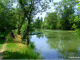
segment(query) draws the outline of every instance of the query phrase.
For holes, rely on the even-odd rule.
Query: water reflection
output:
[[[31,41],[35,41],[36,49],[39,50],[39,48],[41,52],[40,53],[42,57],[45,57],[45,59],[68,59],[68,57],[73,57],[73,56],[77,57],[78,56],[79,58],[80,54],[80,39],[76,39],[79,38],[74,34],[75,33],[70,31],[69,33],[69,31],[55,30],[41,30],[42,34],[38,35],[36,35],[32,36]]]

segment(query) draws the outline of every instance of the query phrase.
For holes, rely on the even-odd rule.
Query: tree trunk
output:
[[[30,23],[30,19],[28,19],[28,22],[27,29],[24,34],[22,38],[22,42],[23,40],[23,39],[26,35],[27,37],[27,45],[29,45],[29,31]]]
[[[18,23],[18,34],[20,34],[20,30],[19,25]]]
[[[27,45],[29,45],[29,36],[27,36]]]
[[[18,33],[20,36],[20,25],[19,27],[20,21],[20,16],[19,14],[19,18],[18,27]]]
[[[28,20],[27,32],[27,45],[29,45],[29,34],[30,22],[30,17]]]
[[[29,45],[29,26],[27,26],[27,45]]]

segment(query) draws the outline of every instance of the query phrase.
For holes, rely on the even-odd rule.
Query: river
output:
[[[43,29],[45,30],[39,29],[38,29],[34,31],[37,33],[38,32],[42,32],[42,34],[34,35],[32,35],[31,40],[31,41],[35,43],[33,44],[35,45],[37,50],[40,54],[40,56],[44,59],[65,59],[76,58],[80,58],[80,38],[79,40],[77,35],[75,35],[75,31],[67,30],[47,30]]]

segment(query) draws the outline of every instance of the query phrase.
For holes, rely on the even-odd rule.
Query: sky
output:
[[[39,12],[36,16],[35,14],[35,18],[39,17],[43,17],[43,21],[44,21],[44,17],[46,17],[47,13],[46,12],[54,12],[55,11],[54,6],[51,6],[51,9],[49,9],[45,12],[43,14],[42,12],[42,16]],[[76,9],[74,14],[78,14],[76,13],[80,14],[80,10],[77,11]],[[60,2],[62,0],[55,0],[52,2]],[[76,7],[77,8],[78,8],[77,4]],[[78,0],[79,2],[80,0]],[[75,1],[76,1],[76,0],[75,0]]]
[[[36,15],[35,16],[35,20],[37,17],[41,17],[39,18],[43,17],[43,22],[44,20],[45,15],[46,17],[46,12],[54,12],[55,10],[53,6],[52,6],[50,2],[51,8],[52,9],[49,9],[45,12],[41,13],[43,14],[39,13]],[[55,0],[52,2],[58,2],[62,0],[60,0]]]
[[[41,18],[42,16],[44,22],[44,18],[47,14],[47,12],[54,12],[55,11],[54,7],[50,2],[49,6],[50,4],[51,9],[48,9],[45,13],[44,11],[41,15],[41,13],[37,13],[37,15],[35,15],[33,19],[35,20],[36,19],[39,17]],[[15,9],[18,3],[16,2],[17,3],[13,3],[13,6]],[[53,0],[53,2],[60,2],[62,0]],[[76,10],[75,14],[79,13],[80,15],[80,10],[77,11],[76,9],[75,12]],[[78,6],[75,7],[78,8]],[[80,0],[77,0],[79,1],[80,1]]]
[[[46,17],[46,12],[53,12],[55,11],[54,7],[52,5],[51,8],[52,9],[49,9],[45,12],[41,13],[43,14],[39,13],[33,17],[35,18],[33,19],[37,19],[39,16],[40,18],[43,17],[43,22],[44,20],[45,15]],[[17,3],[18,2],[14,3],[12,7],[16,8],[17,4]],[[58,2],[62,0],[60,0],[55,0],[52,2]],[[50,4],[51,6],[51,2]]]
[[[43,12],[42,14],[41,13],[37,13],[37,15],[34,16],[34,18],[33,18],[34,20],[37,19],[39,17],[41,18],[42,17],[44,22],[44,18],[47,15],[47,12],[54,12],[55,11],[54,6],[52,5],[52,3],[49,4],[50,5],[51,9],[48,9],[46,12]],[[16,7],[18,3],[16,2],[16,3],[13,3],[13,6],[12,7],[16,8]],[[53,2],[60,2],[61,0],[53,0]],[[77,12],[77,9],[76,11],[75,14],[80,13],[80,10]],[[78,6],[76,6],[76,9]],[[77,1],[80,1],[80,0]],[[77,12],[77,13],[76,13]]]

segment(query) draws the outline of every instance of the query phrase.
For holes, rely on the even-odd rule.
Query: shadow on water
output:
[[[42,34],[41,35],[37,35],[32,37],[32,41],[35,41],[36,48],[41,50],[40,54],[44,57],[45,57],[46,60],[47,58],[50,59],[69,59],[69,57],[80,57],[80,39],[78,39],[78,38],[74,33],[73,31],[69,31],[59,30],[41,30]]]

